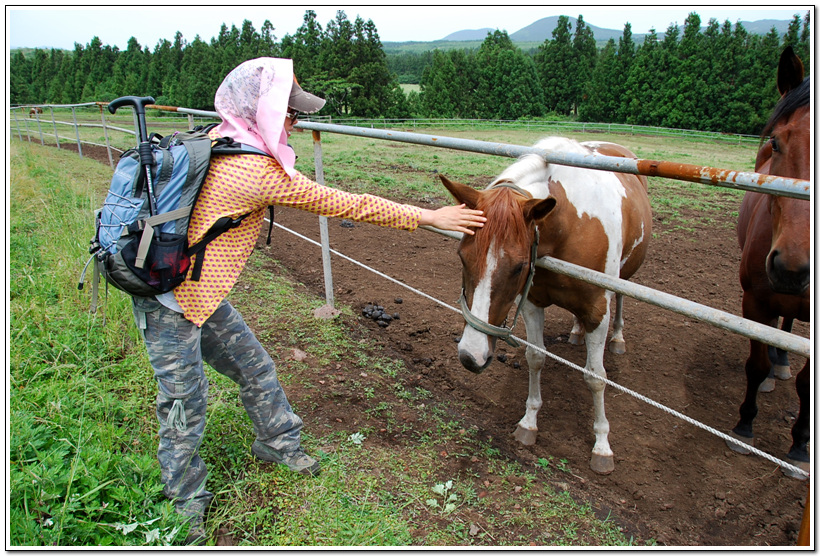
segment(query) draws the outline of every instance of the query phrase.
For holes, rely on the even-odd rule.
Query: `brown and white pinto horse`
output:
[[[526,328],[527,342],[544,349],[545,307],[555,304],[571,312],[586,334],[587,358],[585,368],[604,378],[606,374],[602,360],[609,327],[612,292],[572,278],[535,267],[533,257],[549,256],[614,276],[630,278],[644,261],[651,232],[651,216],[646,177],[549,164],[539,155],[526,155],[505,170],[483,192],[441,177],[443,183],[459,202],[484,211],[487,221],[484,227],[462,239],[458,252],[463,264],[463,290],[462,306],[468,323],[458,346],[460,362],[470,371],[480,374],[492,360],[498,330],[510,330],[500,328],[517,297]],[[604,409],[604,382],[584,374],[593,399],[595,440],[590,465],[598,474],[614,471],[614,456],[608,441],[609,426]],[[516,427],[515,438],[527,446],[535,443],[537,432],[537,413],[541,406],[540,373],[546,357],[543,353],[528,347],[526,353],[529,370],[529,390],[525,414]],[[580,142],[554,136],[541,141],[535,147],[548,150],[635,158],[634,154],[614,143]],[[618,296],[614,331],[609,350],[623,353],[621,300]],[[529,291],[525,293],[530,268],[534,273]],[[489,330],[475,321],[490,323]]]
[[[793,319],[808,322],[810,318],[810,201],[750,192],[745,195],[741,205],[738,222],[738,236],[741,249],[740,281],[743,290],[742,311],[744,317],[771,326],[777,326],[778,318],[783,316],[785,327],[790,327]],[[810,127],[810,78],[803,78],[803,64],[788,46],[781,55],[777,76],[778,88],[782,96],[761,136],[770,136],[757,155],[756,172],[809,181],[811,164]],[[770,348],[759,341],[750,340],[750,353],[745,366],[747,385],[745,399],[740,408],[740,419],[731,434],[748,444],[753,444],[754,438],[752,424],[758,410],[756,400],[758,389],[770,372]],[[800,402],[800,411],[792,430],[793,443],[787,457],[796,466],[808,469],[810,363],[808,359],[796,378],[796,389]],[[745,454],[749,451],[733,443],[727,443],[732,448]]]

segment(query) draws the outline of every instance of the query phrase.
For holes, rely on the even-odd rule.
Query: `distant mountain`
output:
[[[521,29],[510,34],[511,40],[516,43],[542,43],[547,39],[552,39],[552,33],[558,24],[559,16],[550,16],[539,20]],[[745,21],[740,22],[748,33],[763,35],[767,34],[773,26],[781,36],[788,31],[790,20],[774,20],[768,19],[751,22]],[[483,41],[488,33],[492,33],[496,29],[488,28],[476,30],[464,30],[449,34],[441,41]],[[617,41],[622,35],[624,29],[605,29],[592,25],[587,22],[587,26],[591,29],[597,42],[606,42],[611,38]],[[633,40],[637,43],[643,42],[646,34],[637,34],[633,33]],[[655,27],[656,32],[659,38],[663,38],[668,24],[662,28]],[[578,18],[568,16],[573,33],[577,25]],[[678,26],[682,33],[683,25]],[[729,21],[734,25],[737,21]],[[720,26],[725,22],[719,21]],[[703,26],[702,31],[707,27]]]
[[[551,16],[539,20],[518,31],[511,34],[510,37],[514,42],[536,42],[540,43],[547,39],[552,39],[552,32],[557,26],[559,20],[559,16]],[[618,39],[622,34],[623,30],[613,30],[600,28],[585,22],[587,26],[593,33],[596,41],[607,41],[611,38]],[[572,17],[568,17],[573,33],[577,26],[577,18]]]
[[[464,30],[449,34],[441,40],[446,41],[476,41],[474,40],[482,41],[488,36],[486,35],[493,33],[496,29],[488,28],[481,28],[483,29],[471,30]]]
[[[742,21],[741,23],[746,30],[747,31],[752,34],[765,35],[769,33],[772,27],[774,27],[780,35],[786,34],[791,21],[765,19],[752,22]]]

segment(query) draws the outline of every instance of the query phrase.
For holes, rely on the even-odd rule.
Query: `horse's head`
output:
[[[459,344],[459,359],[468,370],[479,374],[491,363],[497,337],[504,336],[505,329],[501,328],[511,307],[527,283],[533,258],[536,222],[547,215],[557,203],[553,198],[537,199],[509,184],[497,184],[488,190],[480,191],[440,176],[443,183],[456,200],[474,209],[482,210],[487,218],[486,224],[473,235],[464,235],[458,250],[463,267],[462,281],[465,315],[468,321]],[[492,326],[486,327],[475,321],[482,321]]]
[[[756,171],[773,175],[806,180],[810,180],[810,78],[803,79],[803,65],[790,46],[781,54],[777,77],[778,88],[782,96],[761,135],[770,137],[759,151],[756,163]],[[809,201],[771,195],[769,204],[772,220],[772,244],[766,260],[766,271],[772,288],[779,293],[797,295],[802,293],[808,288],[810,279],[810,208]]]

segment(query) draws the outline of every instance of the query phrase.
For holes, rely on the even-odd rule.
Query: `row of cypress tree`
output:
[[[810,14],[796,15],[782,39],[774,28],[765,36],[748,33],[740,23],[709,21],[703,31],[699,15],[691,12],[681,31],[671,24],[661,39],[652,29],[642,44],[635,44],[628,22],[617,44],[612,38],[599,49],[592,32],[580,15],[573,31],[569,18],[561,16],[551,38],[529,53],[516,46],[505,31],[490,32],[478,49],[439,50],[408,56],[424,66],[418,91],[403,95],[395,70],[384,50],[374,23],[358,17],[352,23],[342,10],[323,29],[314,11],[307,9],[301,28],[278,41],[269,20],[257,31],[247,19],[240,29],[223,25],[218,36],[205,43],[198,35],[189,44],[178,31],[172,41],[161,39],[152,52],[132,38],[124,51],[103,44],[96,36],[88,45],[75,44],[74,51],[36,49],[29,57],[17,51],[10,63],[10,100],[12,104],[52,103],[63,104],[107,100],[126,95],[152,95],[157,103],[213,110],[213,94],[224,76],[241,61],[260,56],[293,57],[300,84],[328,100],[324,114],[393,118],[420,117],[511,119],[556,116],[595,121],[757,134],[778,97],[774,79],[780,49],[791,44],[809,69]]]
[[[226,74],[243,61],[262,56],[294,58],[297,77],[304,88],[327,99],[326,113],[370,117],[383,116],[396,117],[409,116],[409,109],[396,77],[389,72],[384,51],[375,25],[358,17],[351,22],[342,10],[322,29],[313,10],[307,10],[298,32],[277,40],[272,22],[266,20],[259,31],[246,19],[241,28],[222,26],[218,35],[207,42],[197,36],[188,43],[178,31],[173,40],[161,39],[152,52],[132,37],[123,51],[104,44],[96,36],[86,46],[76,43],[73,51],[36,49],[29,57],[20,50],[12,56],[10,63],[10,100],[12,104],[66,104],[109,100],[126,95],[153,96],[158,104],[213,110],[213,95]]]
[[[523,116],[538,117],[551,115],[573,116],[583,121],[618,123],[753,134],[759,132],[778,98],[775,77],[780,50],[791,44],[808,69],[810,27],[808,12],[803,20],[796,14],[782,40],[775,28],[763,36],[748,33],[741,24],[719,23],[713,18],[702,32],[700,16],[691,12],[681,31],[671,24],[661,40],[653,29],[639,46],[632,39],[631,26],[627,23],[617,44],[612,38],[599,50],[592,33],[580,15],[573,33],[568,17],[560,17],[552,36],[530,54],[516,48],[506,33],[498,31],[490,35],[476,51],[434,51],[421,78],[420,112],[441,117],[517,119]]]

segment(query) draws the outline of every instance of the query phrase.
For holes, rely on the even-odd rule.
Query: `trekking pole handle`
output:
[[[148,142],[147,129],[145,119],[145,106],[156,103],[153,97],[126,96],[115,99],[108,104],[108,109],[111,114],[115,114],[118,108],[128,105],[133,106],[134,110],[137,115],[138,125],[138,130],[141,142]]]
[[[145,105],[154,104],[155,100],[153,97],[126,96],[115,99],[108,104],[108,109],[110,113],[114,114],[118,108],[128,105],[133,106],[134,111],[137,116],[137,124],[140,141],[138,150],[140,159],[140,164],[144,167],[147,181],[148,191],[149,210],[151,215],[157,215],[157,207],[153,189],[153,180],[151,175],[151,171],[154,161],[151,147],[148,141],[147,129],[145,117]]]

